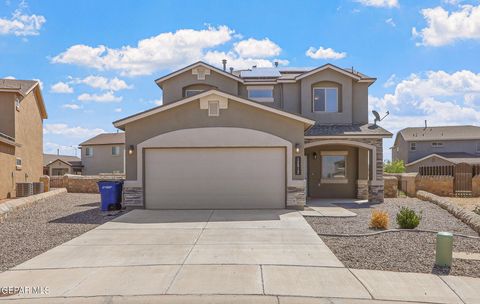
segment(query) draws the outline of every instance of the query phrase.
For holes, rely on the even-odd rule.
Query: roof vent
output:
[[[279,63],[280,62],[276,61],[274,63],[275,67],[278,67]]]
[[[226,68],[227,60],[225,59],[222,60],[223,70],[226,71]]]
[[[252,68],[253,69],[257,68],[257,65],[253,65]]]
[[[232,67],[229,68],[231,74],[233,74],[234,68]]]

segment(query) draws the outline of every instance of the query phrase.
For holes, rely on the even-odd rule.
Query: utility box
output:
[[[438,232],[436,239],[436,260],[435,265],[443,267],[450,267],[452,263],[453,241],[453,234],[449,232]]]

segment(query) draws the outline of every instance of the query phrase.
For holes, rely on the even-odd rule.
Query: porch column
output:
[[[369,195],[368,196],[369,184],[369,150],[364,148],[358,148],[358,168],[357,191],[357,199],[368,199]]]

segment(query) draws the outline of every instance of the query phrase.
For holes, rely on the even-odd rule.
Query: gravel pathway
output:
[[[27,260],[80,235],[116,217],[118,215],[103,215],[99,209],[99,202],[100,198],[98,194],[81,194],[68,193],[55,196],[34,204],[25,209],[13,212],[0,225],[0,238],[2,243],[0,249],[0,271],[4,271]]]
[[[480,277],[480,261],[455,259],[451,268],[438,268],[434,266],[435,258],[435,233],[402,231],[385,233],[369,236],[351,236],[345,237],[321,236],[327,245],[348,268],[371,269],[391,271],[415,272],[458,275]],[[401,206],[407,206],[418,212],[422,211],[422,220],[418,228],[427,230],[444,231],[474,236],[479,236],[473,230],[446,211],[431,203],[412,198],[398,198],[394,199],[386,199],[383,204],[353,208],[346,208],[359,215],[352,218],[330,218],[306,217],[307,221],[318,234],[356,234],[371,233],[376,231],[368,227],[372,209],[379,209],[387,211],[390,216],[390,228],[398,228],[395,220],[395,216]],[[480,253],[480,240],[455,236],[454,241],[454,251],[461,252],[473,252]]]

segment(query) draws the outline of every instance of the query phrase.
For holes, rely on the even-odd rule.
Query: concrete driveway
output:
[[[349,270],[339,261],[310,227],[298,212],[285,210],[206,210],[168,211],[134,210],[22,264],[9,271],[0,274],[0,287],[30,287],[29,292],[0,298],[0,300],[15,300],[47,303],[86,302],[103,303],[128,303],[136,301],[140,303],[253,303],[302,303],[315,297],[325,298],[311,303],[381,303],[371,300],[379,290],[376,285],[375,273]],[[430,282],[431,278],[426,278],[429,288],[426,292],[422,285],[418,297],[406,300],[438,303],[462,303],[455,293],[442,282],[441,288]],[[402,281],[411,281],[418,285],[417,277],[407,278],[399,277],[401,287]],[[48,288],[48,292],[33,292],[32,287]],[[421,296],[425,293],[434,298],[428,302]],[[405,286],[409,294],[415,294],[411,286]],[[376,274],[381,280],[385,283],[385,274]]]

